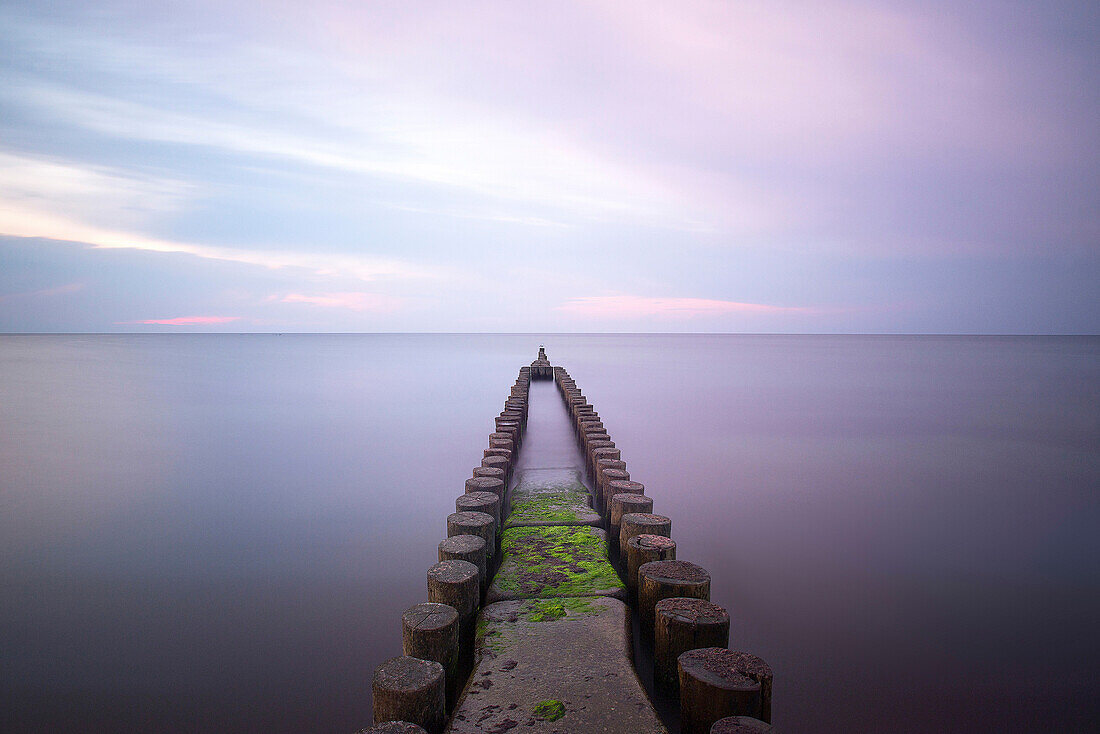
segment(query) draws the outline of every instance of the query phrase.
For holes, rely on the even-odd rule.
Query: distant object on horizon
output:
[[[544,346],[540,345],[537,359],[531,363],[531,379],[544,379],[548,380],[553,379],[553,369],[549,360],[546,355]]]

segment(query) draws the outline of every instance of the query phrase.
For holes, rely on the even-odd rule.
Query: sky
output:
[[[158,1],[1,2],[0,14],[0,332],[551,332],[1100,333],[1100,2],[777,0],[369,2]]]

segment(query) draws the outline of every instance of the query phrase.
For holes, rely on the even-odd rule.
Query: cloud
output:
[[[19,298],[26,298],[49,297],[60,295],[65,295],[77,292],[84,288],[84,284],[80,283],[70,283],[50,288],[27,292],[4,294],[0,294],[0,301]]]
[[[292,293],[277,299],[282,303],[296,303],[333,308],[342,308],[357,311],[387,312],[397,309],[403,300],[381,294],[362,292],[334,292],[312,295]]]
[[[240,316],[188,316],[186,317],[178,317],[166,319],[151,319],[115,322],[116,324],[125,325],[137,324],[152,325],[188,326],[203,325],[212,325],[228,323],[240,320]]]
[[[1090,9],[1013,5],[813,0],[687,0],[674,6],[654,0],[571,0],[555,5],[476,0],[469,4],[355,3],[280,4],[263,13],[241,0],[161,4],[141,14],[119,0],[89,4],[0,3],[0,20],[10,52],[0,59],[0,233],[178,256],[77,254],[94,268],[9,277],[5,291],[93,277],[118,266],[113,290],[89,283],[88,306],[106,308],[101,324],[148,313],[239,313],[251,325],[272,312],[315,328],[360,326],[365,313],[390,307],[367,290],[405,297],[387,327],[519,330],[569,321],[571,315],[607,314],[609,324],[640,315],[687,329],[825,324],[832,305],[815,306],[813,320],[797,304],[878,305],[911,286],[911,267],[925,267],[923,285],[951,321],[948,291],[965,289],[1008,312],[1025,312],[1010,295],[1041,285],[1039,275],[1011,276],[1012,262],[972,290],[959,276],[1032,254],[1082,270],[1094,265],[1097,200],[1096,96]],[[132,267],[188,271],[186,282],[138,305]],[[42,299],[10,319],[53,311],[58,323],[88,315]],[[619,294],[733,294],[754,301],[612,295]],[[247,288],[249,299],[219,300],[214,282]]]
[[[655,316],[675,318],[688,318],[726,314],[754,314],[811,313],[814,309],[803,307],[792,307],[763,304],[688,297],[671,298],[619,295],[611,296],[573,297],[555,309],[571,315],[595,318],[620,318],[624,319]]]
[[[272,124],[267,117],[243,120],[217,108],[205,108],[202,115],[156,107],[135,101],[36,82],[21,89],[18,102],[105,135],[214,149],[224,154],[279,160],[337,172],[463,191],[475,197],[511,204],[515,212],[494,217],[544,226],[545,218],[527,214],[526,206],[551,207],[578,221],[631,221],[675,227],[696,225],[685,214],[685,200],[674,190],[633,165],[602,155],[599,151],[535,121],[523,122],[493,109],[463,110],[447,99],[436,99],[434,110],[419,109],[415,103],[392,99],[354,112],[362,116],[336,128],[322,115],[304,125]],[[346,96],[346,89],[333,87],[332,98]],[[479,210],[458,216],[484,218]],[[301,109],[287,112],[286,120],[301,114]]]
[[[179,253],[207,259],[259,266],[271,269],[300,268],[315,275],[346,277],[368,282],[384,278],[437,278],[433,269],[420,268],[394,260],[347,254],[285,250],[259,250],[231,248],[162,239],[137,233],[107,229],[32,210],[0,204],[0,234],[17,237],[42,238],[90,245],[97,249],[130,249],[164,253]]]
[[[347,277],[369,282],[384,278],[415,279],[439,277],[436,270],[393,259],[366,255],[317,252],[304,247],[275,250],[261,248],[227,247],[155,237],[136,231],[156,220],[157,216],[181,208],[188,188],[174,181],[75,163],[61,163],[0,152],[0,235],[58,240],[86,244],[99,249],[132,249],[166,253],[181,253],[207,259],[254,265],[273,269],[300,268],[315,275]],[[100,219],[117,225],[99,224]],[[120,222],[128,228],[118,228]]]

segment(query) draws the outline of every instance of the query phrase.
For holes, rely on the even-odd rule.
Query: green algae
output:
[[[594,607],[591,598],[573,597],[575,598],[552,599],[534,602],[531,607],[532,611],[530,619],[535,622],[553,621],[565,617],[567,613],[580,614],[596,614],[600,611]]]
[[[499,654],[504,652],[508,649],[508,645],[504,637],[504,631],[498,627],[490,625],[489,621],[483,618],[478,620],[476,627],[476,632],[475,637],[478,644],[487,649],[495,653]]]
[[[511,512],[508,518],[508,523],[527,522],[567,522],[579,523],[583,521],[578,512],[591,512],[586,500],[586,496],[576,492],[563,492],[561,493],[540,493],[513,498]]]
[[[606,540],[592,528],[585,526],[539,526],[509,528],[501,535],[504,563],[493,584],[503,593],[517,593],[532,597],[559,597],[586,596],[605,591],[617,591],[625,588],[608,560],[608,548]]]
[[[565,706],[561,701],[550,699],[539,702],[534,708],[533,713],[536,718],[551,722],[555,721],[561,718],[565,715]]]

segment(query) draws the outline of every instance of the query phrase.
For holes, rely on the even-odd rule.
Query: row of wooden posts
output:
[[[472,666],[477,614],[493,572],[499,561],[499,532],[502,526],[505,499],[527,422],[529,389],[533,367],[522,368],[499,415],[480,464],[465,481],[465,492],[455,500],[455,512],[447,517],[447,537],[439,543],[438,562],[427,571],[427,601],[408,608],[402,614],[402,655],[388,660],[376,668],[372,682],[374,725],[356,734],[437,734],[443,730]]]
[[[671,537],[671,518],[653,513],[653,502],[642,483],[632,480],[622,455],[598,414],[564,368],[553,367],[554,378],[572,420],[592,484],[596,509],[602,513],[614,558],[616,553],[632,604],[637,607],[642,645],[652,646],[655,690],[658,695],[679,697],[682,734],[731,734],[735,732],[770,732],[772,672],[763,659],[749,653],[729,650],[730,616],[724,608],[710,601],[710,573],[696,564],[676,559],[676,543]]]
[[[728,650],[730,619],[726,610],[710,601],[710,575],[699,565],[676,559],[676,543],[671,538],[671,519],[653,513],[653,500],[644,494],[645,485],[632,480],[620,452],[594,409],[564,368],[551,366],[541,347],[537,361],[521,369],[491,433],[480,466],[475,468],[447,521],[447,538],[439,543],[438,562],[427,571],[427,600],[402,613],[402,656],[389,659],[376,668],[372,683],[374,725],[357,734],[441,733],[471,669],[477,613],[499,557],[499,536],[505,509],[506,495],[527,422],[530,379],[554,379],[569,412],[593,489],[593,505],[600,513],[632,603],[637,605],[642,643],[653,649],[655,691],[662,696],[679,696],[681,731],[685,734],[726,734],[770,731],[772,674],[767,663],[750,653]]]

